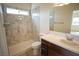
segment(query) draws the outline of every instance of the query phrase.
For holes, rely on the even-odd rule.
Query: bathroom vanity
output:
[[[56,45],[51,43],[52,42],[45,41],[47,40],[42,39],[41,52],[42,56],[78,56],[79,54],[74,53],[68,50]]]
[[[60,36],[62,35],[52,34],[47,34],[43,36],[41,36],[41,55],[44,56],[79,56],[79,47],[75,44],[72,42],[71,46],[69,43],[62,42],[64,41],[61,39],[66,39],[63,37]],[[55,36],[56,36],[56,37],[55,38]],[[58,37],[59,36],[61,37]]]

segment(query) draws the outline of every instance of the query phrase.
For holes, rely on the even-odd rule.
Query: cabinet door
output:
[[[43,56],[47,56],[48,54],[48,49],[46,45],[42,43],[41,48],[41,55]]]
[[[61,56],[61,52],[60,54],[61,51],[61,48],[51,43],[49,43],[48,46],[48,55],[51,56]]]
[[[66,49],[56,45],[52,43],[49,43],[48,46],[48,55],[51,56],[78,56],[79,54],[74,53]]]
[[[59,56],[59,54],[55,51],[54,50],[49,48],[48,51],[48,56]]]

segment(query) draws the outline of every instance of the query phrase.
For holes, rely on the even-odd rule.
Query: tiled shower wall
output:
[[[29,40],[33,40],[34,39],[33,28],[32,29],[33,25],[32,27],[32,21],[30,16],[16,15],[12,14],[8,14],[6,15],[5,24],[6,29],[7,41],[9,46],[14,45],[23,41]]]
[[[31,14],[27,16],[23,15],[10,14],[4,13],[4,22],[6,34],[7,39],[7,43],[9,50],[9,54],[12,55],[19,55],[17,54],[21,52],[24,53],[21,51],[26,51],[27,48],[31,47],[31,45],[33,42],[38,40],[39,38],[37,31],[32,20]]]

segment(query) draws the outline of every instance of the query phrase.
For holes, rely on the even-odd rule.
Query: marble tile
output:
[[[5,14],[4,18],[5,16],[4,23],[6,24],[5,28],[7,40],[8,47],[10,47],[18,44],[22,42],[27,41],[28,43],[28,40],[34,40],[34,42],[37,38],[38,37],[37,32],[34,27],[32,22],[32,18],[31,20],[30,16],[17,15],[13,14]],[[25,54],[27,55],[31,55],[32,52],[30,51]],[[21,20],[19,17],[19,16],[23,18]],[[7,24],[8,22],[8,26]],[[16,48],[15,47],[15,49],[16,49]],[[10,51],[9,50],[9,52],[10,52]]]

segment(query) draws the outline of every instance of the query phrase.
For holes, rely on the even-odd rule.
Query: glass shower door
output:
[[[29,42],[30,40],[33,41],[34,37],[33,27],[32,22],[31,16],[29,12],[29,10],[23,10],[14,8],[10,8],[4,7],[4,24],[6,33],[7,41],[8,46],[10,55],[12,55],[16,54],[16,52],[23,48],[27,49],[26,48],[22,46],[27,46],[25,47],[29,46],[26,44],[26,45],[22,43],[25,42]]]

